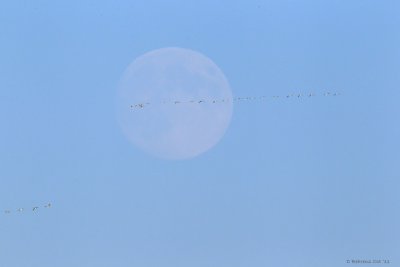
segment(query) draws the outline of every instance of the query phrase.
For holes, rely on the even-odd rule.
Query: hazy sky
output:
[[[400,265],[400,128],[399,124],[400,106],[400,2],[395,0],[313,1],[160,1],[27,1],[18,0],[2,2],[0,12],[0,266],[14,267],[127,266],[150,267],[227,267],[270,266],[328,267],[347,266],[346,259],[389,259],[394,267]],[[254,96],[328,90],[342,92],[341,97],[331,98],[293,99],[259,103],[242,103],[235,105],[231,125],[219,145],[196,158],[183,161],[167,161],[152,157],[135,148],[126,140],[117,124],[115,101],[118,81],[123,71],[133,59],[150,50],[170,46],[177,46],[198,51],[210,58],[220,67],[229,81],[235,96]],[[3,210],[43,205],[52,201],[54,207],[33,212],[4,214]]]

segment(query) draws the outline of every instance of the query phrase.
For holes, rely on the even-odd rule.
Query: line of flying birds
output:
[[[19,212],[17,213],[23,212],[27,210],[28,211],[37,212],[40,207],[41,206],[34,206],[34,207],[26,209],[24,208],[19,208],[15,210],[15,212]],[[51,203],[47,203],[47,204],[42,207],[45,208],[51,208],[52,206],[52,204]],[[6,214],[9,214],[13,212],[14,210],[4,210],[5,215]]]
[[[161,104],[171,104],[175,105],[184,104],[195,104],[212,103],[210,104],[224,103],[244,101],[260,101],[270,99],[280,99],[278,98],[284,99],[291,98],[314,97],[319,95],[312,93],[308,93],[306,94],[300,93],[296,94],[289,94],[281,96],[279,95],[274,95],[269,97],[265,96],[253,97],[237,97],[230,99],[231,98],[221,99],[215,99],[211,100],[201,99],[184,101],[180,100],[166,101],[162,101]],[[133,109],[142,109],[151,104],[150,102],[142,102],[140,103],[134,104],[130,106]],[[326,92],[320,95],[323,96],[337,96],[341,93],[333,92]]]

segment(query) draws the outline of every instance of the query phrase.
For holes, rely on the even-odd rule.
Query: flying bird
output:
[[[33,206],[32,211],[35,211],[40,208],[38,207],[34,207]]]

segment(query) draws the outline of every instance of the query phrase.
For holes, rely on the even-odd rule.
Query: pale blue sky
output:
[[[14,267],[127,266],[154,267],[228,267],[273,266],[326,267],[347,266],[346,259],[390,259],[393,266],[400,266],[400,181],[400,104],[400,2],[395,0],[319,1],[159,1],[15,1],[2,2],[0,15],[0,210],[53,203],[53,209],[0,215],[0,266]],[[115,98],[118,80],[126,66],[136,57],[148,51],[166,46],[175,46],[196,50],[211,58],[225,72],[235,96],[255,96],[331,90],[342,92],[338,98],[291,99],[266,103],[243,103],[235,105],[232,122],[225,136],[215,148],[196,158],[184,161],[166,161],[154,158],[133,147],[122,135],[115,117]]]

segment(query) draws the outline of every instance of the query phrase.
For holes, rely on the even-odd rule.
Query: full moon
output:
[[[142,150],[159,158],[176,160],[192,158],[205,152],[216,145],[224,134],[230,122],[233,110],[232,95],[229,84],[223,73],[213,61],[196,51],[180,48],[172,47],[154,50],[144,54],[135,59],[126,69],[122,75],[118,88],[117,99],[117,113],[118,121],[124,134],[131,143]]]

